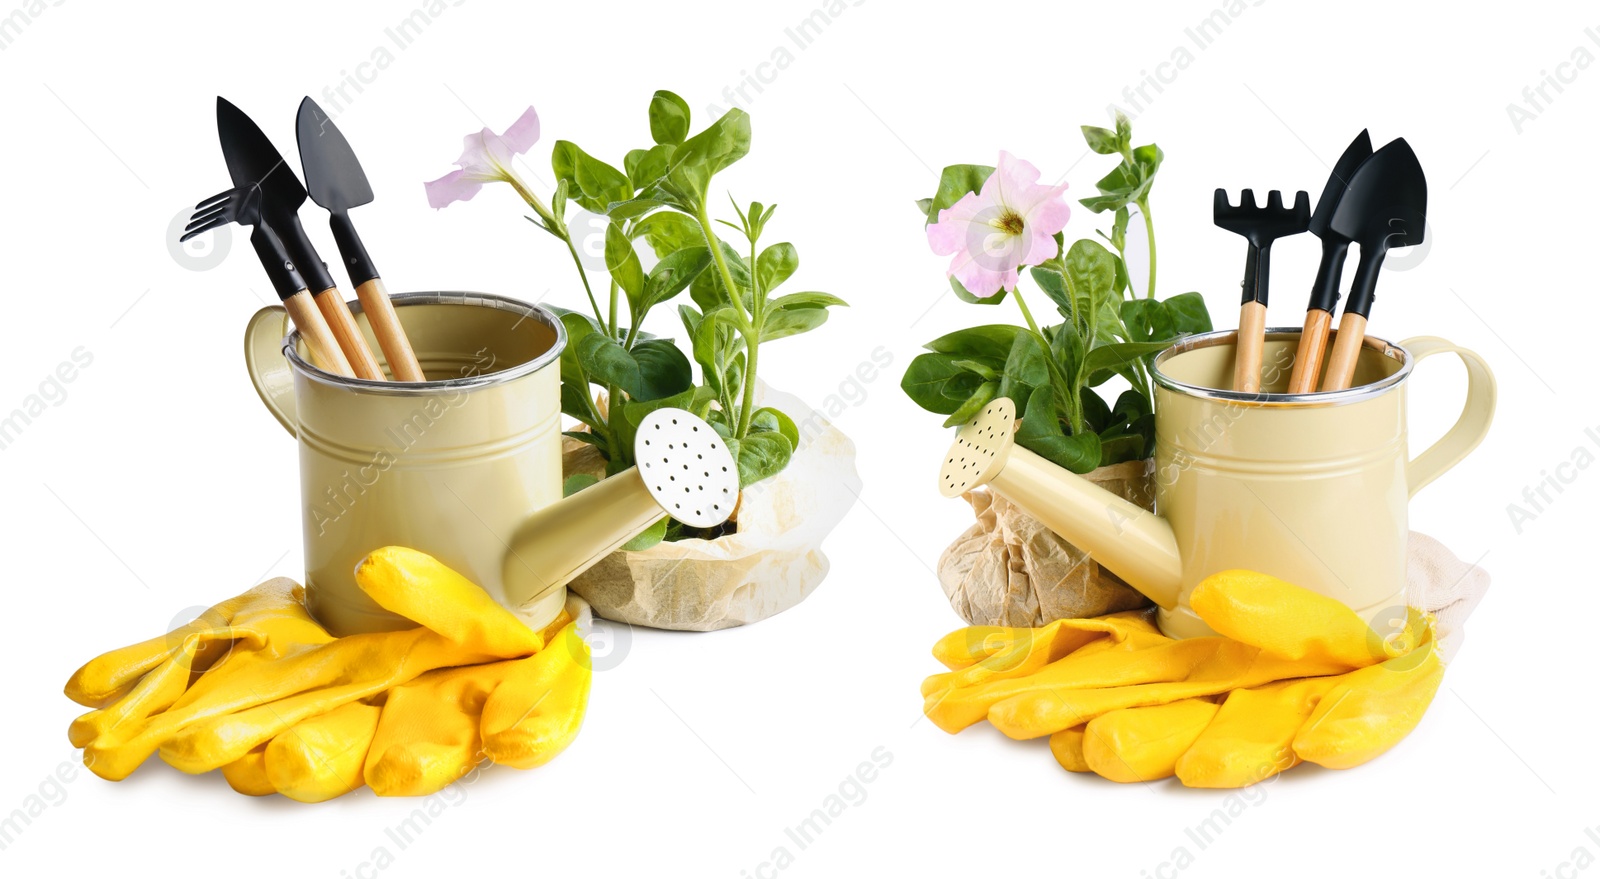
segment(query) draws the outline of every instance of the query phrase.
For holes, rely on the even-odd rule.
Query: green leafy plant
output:
[[[1121,163],[1097,183],[1098,195],[1079,202],[1096,213],[1113,211],[1112,230],[1099,233],[1112,247],[1084,238],[1067,246],[1060,231],[1027,229],[1029,216],[1007,206],[1001,189],[985,204],[994,167],[961,164],[944,169],[936,195],[917,203],[929,225],[963,222],[992,238],[998,230],[1018,236],[1054,234],[1055,254],[1030,265],[1020,254],[1029,248],[997,249],[992,241],[944,249],[958,252],[950,280],[957,295],[968,303],[997,304],[1010,292],[1027,325],[992,324],[956,331],[926,344],[927,351],[911,361],[901,388],[922,408],[947,416],[945,426],[961,425],[998,397],[1011,398],[1022,420],[1017,442],[1070,471],[1081,473],[1106,465],[1148,457],[1155,449],[1149,359],[1183,334],[1209,331],[1212,325],[1202,298],[1193,291],[1162,300],[1155,299],[1156,250],[1149,196],[1163,155],[1155,144],[1132,147],[1129,120],[1119,115],[1115,130],[1083,126],[1084,137],[1095,153],[1120,155]],[[1143,219],[1149,241],[1148,286],[1143,297],[1134,293],[1126,259],[1126,235],[1132,207]],[[996,287],[995,277],[1025,267],[1034,285],[1053,303],[1062,323],[1040,326],[1027,306],[1020,285]],[[1126,380],[1128,388],[1109,404],[1096,390],[1115,377]],[[930,230],[930,242],[950,242],[949,230]],[[986,282],[989,287],[971,291],[956,275],[964,275],[974,287]],[[1034,193],[1031,202],[1051,195]]]
[[[585,290],[589,312],[557,309],[569,339],[560,361],[562,411],[583,425],[566,435],[593,445],[606,460],[608,475],[634,466],[633,441],[637,426],[649,412],[666,406],[684,408],[708,420],[729,444],[745,486],[777,474],[787,466],[801,438],[789,415],[755,403],[759,359],[767,343],[815,330],[843,300],[823,292],[774,293],[799,269],[798,250],[788,241],[762,245],[777,206],[734,202],[732,218],[712,220],[711,195],[714,177],[750,152],[750,119],[743,110],[733,109],[691,136],[689,105],[672,91],[656,91],[647,107],[651,145],[626,152],[619,166],[600,160],[569,140],[555,142],[551,159],[556,185],[547,205],[509,168],[509,154],[524,152],[537,136],[537,118],[516,125],[482,149],[488,157],[473,164],[472,135],[459,172],[511,183],[536,214],[527,219],[565,244]],[[604,218],[605,280],[597,290],[585,268],[567,220],[572,205]],[[649,314],[687,292],[692,303],[677,305],[685,346],[641,330]],[[666,521],[627,547],[636,550],[663,538],[716,535]],[[436,203],[471,197],[455,177],[427,184]],[[718,225],[739,233],[724,241]],[[590,483],[568,480],[569,493]],[[531,128],[534,135],[517,137],[523,128]]]

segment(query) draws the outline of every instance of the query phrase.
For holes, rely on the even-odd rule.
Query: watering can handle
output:
[[[248,322],[244,342],[246,365],[253,385],[265,406],[293,437],[298,435],[298,421],[292,371],[282,352],[283,341],[289,330],[287,312],[282,306],[268,306],[257,312]]]
[[[1462,412],[1455,424],[1435,443],[1409,461],[1406,467],[1406,477],[1409,493],[1412,497],[1422,488],[1450,469],[1474,449],[1487,435],[1496,405],[1497,392],[1495,379],[1486,361],[1478,354],[1438,337],[1425,336],[1409,339],[1401,343],[1417,363],[1438,353],[1452,353],[1461,359],[1467,370],[1467,393]]]

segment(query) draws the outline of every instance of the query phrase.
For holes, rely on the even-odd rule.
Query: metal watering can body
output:
[[[1188,595],[1203,578],[1220,571],[1240,568],[1261,571],[1337,599],[1368,619],[1404,604],[1408,498],[1466,456],[1487,434],[1496,401],[1493,375],[1480,356],[1440,339],[1424,336],[1396,345],[1368,336],[1360,354],[1355,386],[1348,390],[1294,395],[1284,393],[1300,330],[1278,329],[1267,332],[1262,393],[1215,390],[1232,384],[1234,331],[1186,337],[1156,357],[1152,371],[1156,382],[1155,514],[1113,495],[1012,443],[1012,401],[999,399],[962,430],[941,471],[940,490],[950,496],[986,482],[1157,603],[1162,631],[1175,638],[1214,634],[1189,606]],[[1439,441],[1414,459],[1407,455],[1406,384],[1417,361],[1444,351],[1458,355],[1468,368],[1467,402],[1457,423]]]
[[[298,441],[307,604],[314,616],[336,635],[404,628],[414,624],[376,606],[354,583],[354,568],[372,549],[403,545],[430,554],[476,583],[535,628],[548,624],[563,608],[566,582],[661,518],[682,497],[668,499],[633,467],[563,500],[559,358],[567,340],[559,319],[543,308],[508,298],[474,293],[410,293],[392,299],[428,381],[417,383],[367,381],[333,375],[311,365],[296,334],[286,335],[282,308],[265,308],[252,319],[246,335],[246,358],[252,381],[266,406]],[[718,468],[733,464],[710,427],[684,411],[663,409],[651,414],[650,432],[686,433],[696,441],[697,465],[717,457]],[[697,519],[708,526],[725,518],[738,494],[737,468],[719,469],[714,481],[707,466],[692,492],[695,500],[716,492]],[[690,453],[687,439],[678,439],[668,456]],[[364,316],[357,311],[357,322],[377,351]]]

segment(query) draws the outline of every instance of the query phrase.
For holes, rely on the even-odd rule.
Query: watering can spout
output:
[[[638,426],[634,446],[636,465],[530,514],[515,530],[502,566],[507,602],[514,609],[535,606],[667,515],[692,527],[709,528],[727,520],[738,502],[740,485],[737,465],[723,440],[711,425],[685,410],[664,407],[648,414]]]
[[[1170,525],[1156,514],[1125,500],[1015,444],[1014,439],[1015,410],[1011,399],[998,398],[961,430],[941,467],[939,489],[949,497],[985,484],[1088,553],[1097,562],[1168,611],[1178,606],[1182,583],[1182,570],[1176,538]]]

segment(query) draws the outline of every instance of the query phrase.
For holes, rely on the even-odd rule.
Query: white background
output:
[[[251,392],[239,353],[243,324],[271,292],[242,234],[222,260],[168,246],[178,213],[229,182],[215,142],[213,98],[223,93],[257,118],[287,152],[301,95],[322,99],[361,155],[378,197],[355,218],[391,289],[477,289],[578,307],[582,296],[559,244],[530,227],[505,186],[438,213],[427,208],[420,182],[446,173],[468,131],[503,128],[534,103],[545,134],[521,168],[547,190],[549,144],[564,137],[613,162],[648,138],[644,107],[656,87],[688,97],[698,130],[748,74],[769,79],[741,101],[753,115],[754,151],[717,181],[739,197],[780,204],[772,229],[803,255],[795,289],[830,290],[853,303],[818,333],[768,350],[763,375],[817,405],[842,392],[852,401],[836,422],[856,439],[866,490],[827,545],[834,573],[803,606],[750,628],[703,635],[636,631],[596,677],[588,720],[571,750],[538,771],[493,771],[465,791],[403,852],[383,834],[419,805],[360,793],[317,807],[237,796],[216,776],[186,777],[155,760],[120,785],[82,773],[0,855],[0,872],[227,869],[334,877],[368,875],[375,846],[393,850],[385,876],[468,875],[494,868],[529,875],[831,876],[874,873],[1176,875],[1166,863],[1181,844],[1195,857],[1181,876],[1419,874],[1462,864],[1481,876],[1600,875],[1571,861],[1580,846],[1600,857],[1592,695],[1597,468],[1561,470],[1573,481],[1518,533],[1506,508],[1581,448],[1600,455],[1593,369],[1597,68],[1559,68],[1570,81],[1517,130],[1506,110],[1580,48],[1599,55],[1600,16],[1578,3],[1475,7],[1369,2],[1248,5],[1202,50],[1184,33],[1218,8],[1209,2],[849,5],[803,50],[786,35],[816,3],[463,4],[447,7],[403,50],[385,32],[417,8],[408,0],[364,4],[64,3],[44,7],[0,53],[7,292],[0,412],[19,406],[80,345],[94,360],[1,456],[7,596],[0,631],[6,674],[0,814],[19,807],[72,752],[64,731],[77,710],[59,691],[70,672],[95,653],[164,631],[180,615],[301,567],[294,447]],[[1303,767],[1253,792],[1243,813],[1204,851],[1185,835],[1228,796],[1165,784],[1124,786],[1060,771],[1042,741],[1016,744],[983,725],[952,738],[920,719],[919,680],[938,669],[927,649],[957,624],[931,571],[940,551],[972,518],[963,503],[938,498],[932,476],[948,434],[897,390],[900,373],[923,342],[961,325],[1018,318],[1009,303],[989,312],[952,299],[911,202],[932,192],[938,167],[1016,152],[1084,198],[1112,161],[1087,154],[1077,132],[1148,73],[1171,79],[1136,115],[1136,143],[1156,141],[1168,155],[1155,190],[1162,295],[1202,290],[1220,327],[1232,326],[1244,245],[1209,222],[1212,187],[1320,190],[1331,162],[1364,125],[1378,144],[1405,135],[1430,173],[1430,250],[1384,275],[1370,331],[1390,339],[1439,334],[1488,356],[1501,384],[1497,427],[1481,449],[1412,504],[1412,524],[1490,570],[1495,582],[1427,718],[1403,745],[1369,766],[1341,773]],[[1441,358],[1419,369],[1413,389],[1414,448],[1443,432],[1461,405],[1463,370]],[[893,761],[809,848],[785,837],[878,747]],[[1306,235],[1276,249],[1274,324],[1298,324],[1318,245]],[[883,345],[894,365],[858,390],[849,377]],[[368,80],[339,107],[323,91],[356,74]],[[1066,234],[1083,238],[1107,221],[1078,208]],[[316,209],[305,217],[326,254],[333,246]],[[1185,68],[1159,68],[1180,46],[1193,56]],[[795,858],[781,873],[768,863],[779,845]],[[385,68],[361,67],[380,46],[393,56]]]

